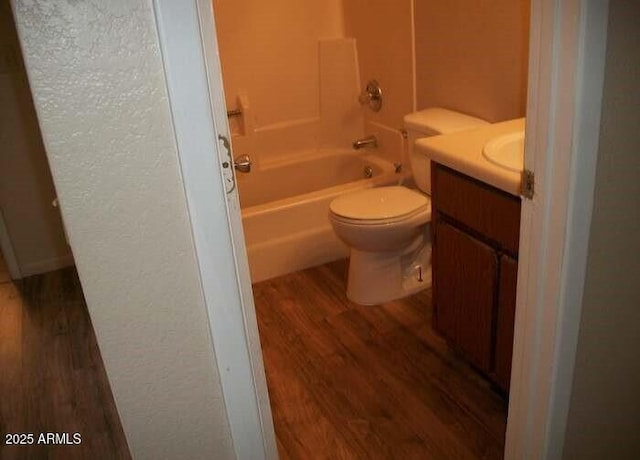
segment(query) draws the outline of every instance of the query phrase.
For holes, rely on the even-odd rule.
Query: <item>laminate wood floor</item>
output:
[[[491,387],[489,383],[455,354],[431,328],[430,292],[426,291],[409,298],[376,306],[360,306],[347,301],[345,294],[345,261],[340,261],[256,284],[253,288],[263,353],[279,452],[282,459],[501,459],[503,454],[507,404]]]
[[[70,268],[42,275],[27,278],[18,284],[8,281],[0,284],[0,435],[0,459],[130,459],[127,444],[117,413],[75,269]],[[72,446],[47,445],[5,446],[6,433],[47,433],[81,433],[81,444]]]

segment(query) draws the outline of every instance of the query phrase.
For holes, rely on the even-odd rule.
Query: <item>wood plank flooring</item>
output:
[[[348,301],[345,295],[345,261],[340,261],[253,285],[255,302],[279,452],[282,459],[485,459],[501,459],[503,454],[507,404],[491,387],[489,383],[456,355],[431,328],[430,292],[423,292],[410,298],[371,307],[359,306]]]
[[[0,459],[130,459],[127,444],[117,413],[75,269],[70,268],[42,275],[27,278],[17,285],[10,281],[0,284],[0,436]],[[47,433],[80,433],[82,442],[74,446],[45,445],[5,446],[5,433]]]
[[[343,260],[254,285],[256,307],[279,452],[282,459],[370,459],[385,458],[418,459],[501,459],[506,419],[506,402],[492,390],[489,383],[458,357],[431,329],[430,292],[424,292],[407,299],[373,307],[356,306],[345,298],[345,264]],[[68,269],[27,279],[19,286],[11,282],[0,283],[0,435],[0,459],[126,459],[130,457],[75,270]],[[4,446],[6,432],[80,432],[83,442],[78,446]]]

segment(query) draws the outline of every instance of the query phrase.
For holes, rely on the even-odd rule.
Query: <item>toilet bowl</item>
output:
[[[409,295],[426,287],[430,282],[430,274],[425,271],[429,268],[430,249],[425,228],[431,217],[431,204],[428,196],[401,186],[391,186],[363,190],[337,198],[330,204],[330,219],[335,233],[350,249],[350,257],[347,290],[347,297],[358,304],[377,304]]]
[[[408,296],[431,286],[431,247],[429,225],[431,218],[430,179],[430,161],[423,155],[416,152],[412,144],[420,137],[449,133],[486,125],[486,121],[440,108],[432,108],[404,116],[409,139],[409,156],[417,190],[401,186],[390,186],[367,189],[343,195],[333,200],[330,205],[329,218],[335,233],[350,249],[350,256],[347,289],[347,297],[354,302],[365,305],[375,305]]]

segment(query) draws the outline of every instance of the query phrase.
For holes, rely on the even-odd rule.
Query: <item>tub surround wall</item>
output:
[[[526,107],[529,20],[530,0],[492,0],[488,2],[479,2],[475,0],[415,1],[416,92],[418,108],[438,106],[458,111],[493,122],[508,120],[524,116]]]
[[[229,109],[242,108],[243,116],[230,119],[235,154],[250,153],[258,169],[261,164],[274,158],[317,149],[321,146],[344,147],[362,133],[361,114],[357,111],[359,94],[356,51],[353,40],[345,40],[341,0],[315,1],[279,0],[268,2],[257,0],[240,0],[232,2],[214,0],[219,46],[227,105]],[[335,84],[342,77],[342,85]],[[341,131],[330,130],[338,126]]]
[[[319,109],[318,96],[319,77],[318,52],[318,39],[344,37],[340,6],[342,0],[314,1],[284,0],[263,1],[259,0],[237,0],[231,1],[213,0],[226,98],[228,107],[234,107],[236,96],[244,92],[252,105],[256,128],[264,128],[273,125],[317,117]]]
[[[403,116],[413,110],[413,77],[411,21],[411,0],[402,0],[400,5],[392,1],[334,0],[328,2],[284,0],[266,3],[255,0],[241,0],[237,2],[214,1],[226,97],[228,109],[243,108],[243,116],[230,119],[235,154],[250,154],[258,170],[265,163],[320,147],[349,148],[354,139],[374,133],[379,139],[378,152],[391,161],[401,161],[404,144],[400,132]],[[371,77],[380,80],[385,92],[385,103],[381,112],[375,113],[359,105],[358,98],[361,89]]]
[[[363,112],[358,102],[360,90],[356,41],[350,38],[344,39],[324,40],[319,41],[320,83],[319,87],[320,97],[320,120],[321,132],[320,141],[321,147],[338,148],[349,148],[352,142],[356,139],[364,136],[364,121]]]
[[[307,118],[293,119],[266,126],[259,126],[254,115],[261,109],[255,105],[249,95],[242,94],[236,98],[237,105],[243,112],[243,116],[231,118],[230,124],[233,135],[234,155],[249,154],[252,158],[257,171],[269,164],[323,148],[351,148],[352,140],[364,136],[362,111],[358,102],[359,86],[356,41],[348,38],[319,39],[316,44],[315,55],[318,65],[318,86],[310,90],[318,105],[317,112]]]
[[[0,157],[0,209],[21,276],[27,276],[57,269],[73,263],[70,247],[66,244],[60,212],[50,204],[56,195],[43,144],[21,55],[10,6],[8,0],[0,0],[0,143],[2,150]]]

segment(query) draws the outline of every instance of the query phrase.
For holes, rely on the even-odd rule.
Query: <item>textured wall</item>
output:
[[[640,347],[640,258],[640,136],[638,129],[640,122],[640,46],[640,3],[623,0],[611,0],[602,117],[594,203],[583,304],[572,394],[565,443],[564,459],[598,460],[605,458],[620,460],[637,459],[640,451],[640,365],[637,357]]]
[[[526,107],[529,18],[530,0],[492,0],[480,2],[476,0],[417,0],[415,8],[417,98],[418,108],[439,106],[459,111],[494,122],[516,118],[524,116]]]
[[[0,0],[0,206],[21,275],[26,276],[55,269],[72,263],[71,251],[65,240],[60,213],[50,205],[56,195],[45,153],[24,67],[20,55],[19,45],[8,0]]]
[[[110,382],[132,453],[137,458],[233,458],[233,452],[198,273],[171,122],[161,59],[151,3],[146,0],[101,1],[17,0],[14,8],[30,80],[48,155],[85,294]]]

